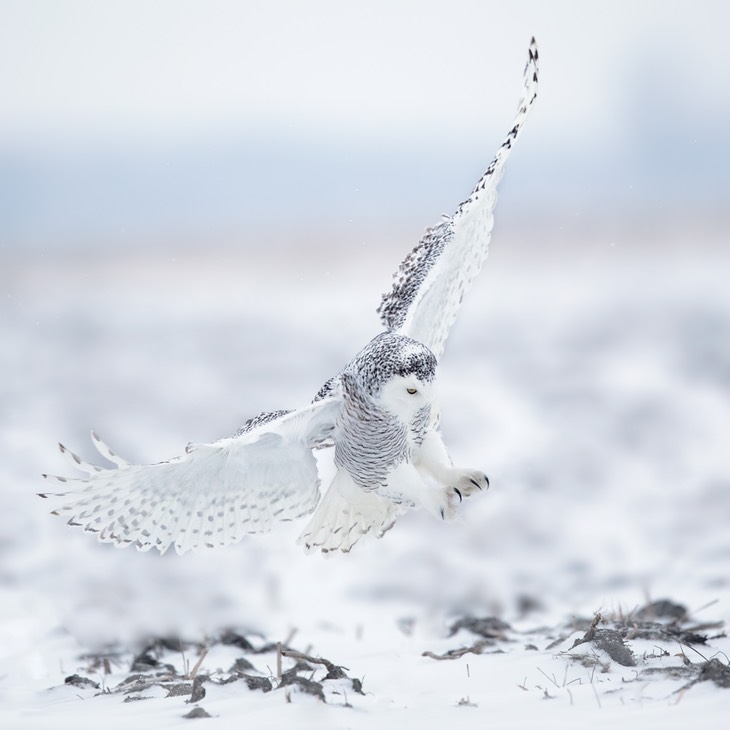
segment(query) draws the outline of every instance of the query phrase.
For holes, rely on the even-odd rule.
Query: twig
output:
[[[703,660],[707,662],[707,658],[703,655],[696,649],[692,646],[683,642],[679,642],[681,646],[682,645],[685,646],[693,651],[699,655]]]
[[[200,667],[208,652],[208,647],[203,645],[200,655],[193,668],[187,677],[189,679],[194,679]]]
[[[538,671],[539,671],[550,681],[558,688],[559,688],[559,686],[554,677],[555,676],[551,677],[544,672],[540,667],[538,667]]]
[[[329,672],[336,674],[340,671],[344,670],[349,671],[347,667],[335,665],[334,663],[326,659],[315,657],[294,650],[282,648],[280,644],[279,649],[280,655],[325,666]]]
[[[718,603],[719,599],[716,598],[700,607],[691,611],[692,616],[693,615],[701,611]]]
[[[438,660],[451,660],[459,658],[469,653],[477,654],[481,654],[486,647],[493,646],[493,639],[484,639],[474,643],[472,646],[455,649],[449,651],[444,654],[440,655],[430,651],[423,651],[422,656]]]

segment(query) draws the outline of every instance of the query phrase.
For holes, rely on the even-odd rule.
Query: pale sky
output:
[[[500,127],[516,103],[520,69],[531,34],[537,36],[542,60],[542,96],[540,114],[545,129],[597,130],[614,124],[623,110],[626,85],[642,64],[658,58],[668,74],[675,74],[678,92],[689,93],[710,111],[713,103],[728,108],[726,41],[730,2],[588,1],[369,0],[361,3],[336,0],[229,2],[222,0],[86,0],[1,0],[0,5],[0,141],[36,140],[56,136],[169,136],[226,131],[239,125],[276,123],[347,135],[417,135],[452,128],[468,134],[495,117]]]
[[[503,139],[520,97],[522,72],[531,35],[536,35],[540,54],[540,95],[501,189],[518,182],[519,196],[504,195],[499,209],[548,213],[566,221],[593,209],[609,219],[615,210],[724,209],[730,194],[730,90],[727,55],[730,2],[667,0],[520,0],[509,2],[466,0],[332,0],[232,2],[223,0],[0,0],[0,242],[100,240],[134,230],[144,235],[223,229],[290,220],[299,226],[303,216],[339,225],[399,217],[431,220],[459,202]]]

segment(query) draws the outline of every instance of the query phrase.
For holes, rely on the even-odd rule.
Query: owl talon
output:
[[[448,475],[449,483],[457,485],[450,488],[457,494],[458,494],[460,501],[474,494],[478,491],[483,491],[489,487],[489,480],[482,472],[474,470],[462,469],[451,469]]]

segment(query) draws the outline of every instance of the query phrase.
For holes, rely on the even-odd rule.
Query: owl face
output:
[[[433,393],[433,380],[425,381],[418,378],[414,373],[404,375],[393,375],[382,387],[378,397],[379,405],[408,423],[418,411],[425,406],[431,404]]]

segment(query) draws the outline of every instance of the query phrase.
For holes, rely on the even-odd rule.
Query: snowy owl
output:
[[[85,474],[82,478],[47,477],[63,484],[63,491],[39,495],[54,501],[54,513],[68,518],[68,524],[82,527],[102,541],[164,552],[173,545],[177,553],[235,543],[247,534],[268,531],[274,522],[312,515],[298,540],[308,550],[347,552],[367,532],[381,537],[407,509],[423,507],[439,519],[453,518],[463,498],[489,486],[482,470],[454,468],[438,430],[438,414],[432,391],[438,363],[449,330],[465,292],[487,256],[498,184],[507,158],[538,92],[538,52],[533,38],[524,74],[524,93],[510,131],[475,188],[454,213],[429,230],[400,266],[390,292],[383,296],[378,312],[385,330],[376,336],[334,377],[326,382],[310,404],[297,410],[263,413],[247,421],[235,435],[207,444],[189,444],[182,455],[160,463],[139,466],[121,459],[92,432],[92,440],[100,454],[115,465],[111,469],[87,463],[60,445],[71,465]],[[314,449],[333,447],[336,474],[322,497]]]

